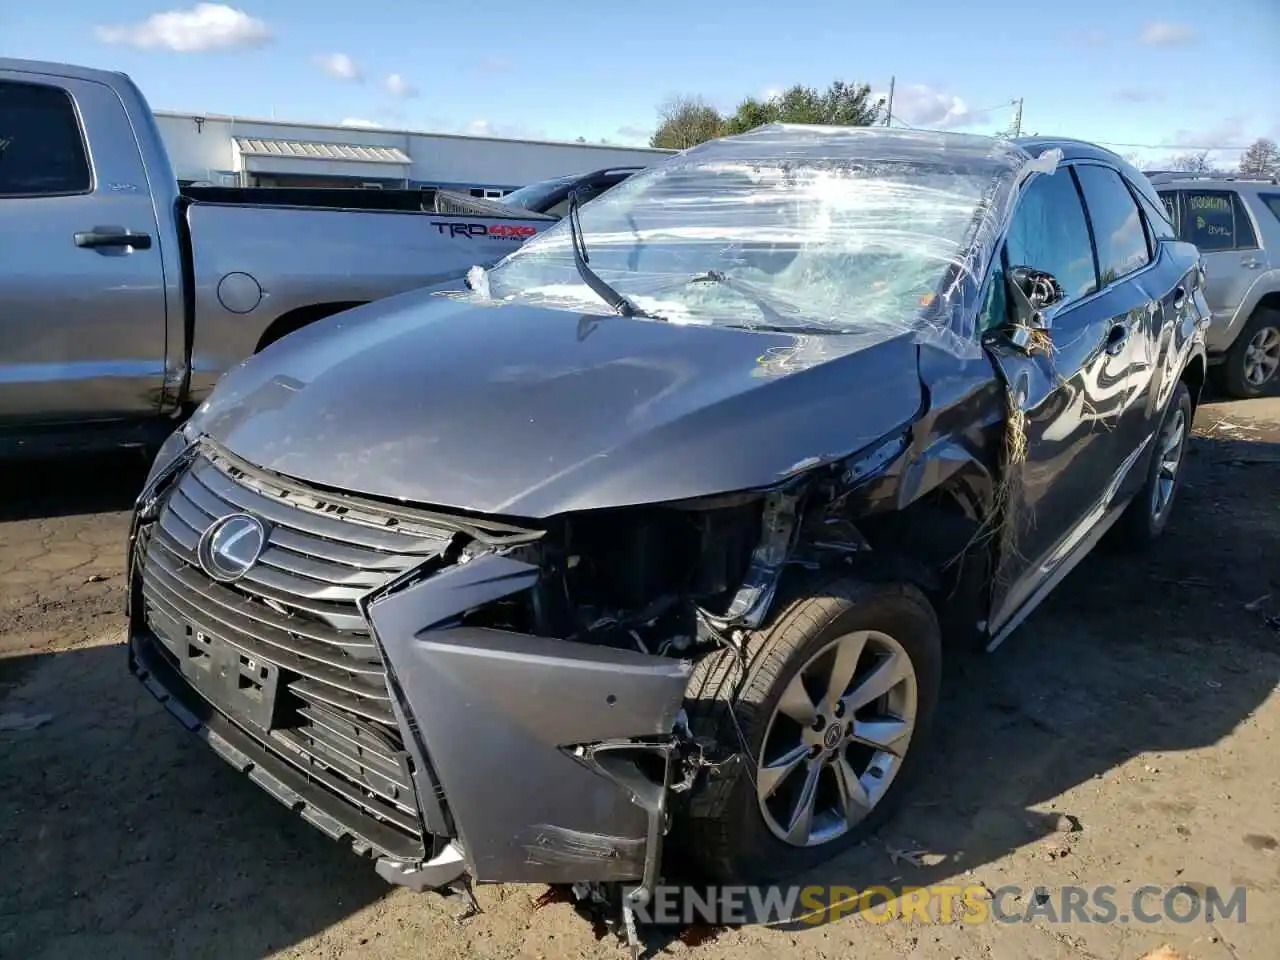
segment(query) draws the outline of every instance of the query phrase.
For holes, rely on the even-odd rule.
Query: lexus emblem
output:
[[[267,542],[267,531],[262,522],[248,514],[234,514],[219,519],[210,525],[202,535],[197,548],[197,555],[200,566],[213,580],[225,583],[236,581],[248,573],[263,552]]]

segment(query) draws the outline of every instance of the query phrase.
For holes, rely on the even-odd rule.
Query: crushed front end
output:
[[[645,891],[656,881],[670,799],[691,778],[693,749],[681,714],[693,655],[718,637],[712,618],[690,598],[717,598],[725,614],[754,595],[761,540],[759,500],[594,513],[531,528],[350,497],[258,469],[206,438],[160,460],[137,506],[130,543],[130,667],[151,692],[227,761],[323,831],[373,859],[384,879],[417,888],[442,888],[459,881],[602,884]]]

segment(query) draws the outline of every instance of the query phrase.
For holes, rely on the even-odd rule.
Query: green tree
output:
[[[739,104],[734,114],[726,120],[725,134],[739,134],[763,125],[777,121],[779,113],[778,108],[778,98],[762,100],[749,96]]]
[[[673,149],[684,149],[718,136],[739,134],[763,125],[776,122],[824,125],[865,126],[877,123],[882,117],[883,102],[871,100],[871,90],[868,84],[853,84],[836,79],[823,91],[799,83],[768,99],[748,97],[741,101],[733,114],[725,118],[701,98],[683,96],[670,99],[659,110],[659,128],[650,141],[652,146]]]
[[[726,124],[726,133],[740,133],[768,123],[777,122],[805,124],[852,126],[865,126],[875,124],[882,117],[882,103],[870,101],[871,93],[869,84],[850,84],[837,79],[824,92],[802,85],[796,85],[767,100],[748,98],[741,102]]]
[[[871,101],[871,90],[869,84],[850,84],[836,79],[822,96],[823,123],[844,126],[867,126],[876,124],[883,116],[883,100]]]
[[[716,109],[700,97],[677,96],[669,99],[659,108],[659,126],[651,138],[650,145],[657,148],[684,150],[703,142],[724,135],[725,120]]]

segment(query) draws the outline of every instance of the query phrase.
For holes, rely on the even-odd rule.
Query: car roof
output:
[[[1034,156],[1038,156],[1047,150],[1061,149],[1064,161],[1094,160],[1116,165],[1128,166],[1127,161],[1117,153],[1099,145],[1085,141],[1069,138],[1043,136],[1016,137],[1012,141]]]

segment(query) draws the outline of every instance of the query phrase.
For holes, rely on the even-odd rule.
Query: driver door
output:
[[[1131,396],[1126,333],[1130,309],[1103,276],[1100,290],[1098,261],[1075,168],[1064,166],[1051,175],[1037,177],[1023,190],[990,287],[983,325],[988,334],[988,351],[1023,415],[1024,460],[1010,471],[1006,520],[1012,535],[1003,538],[988,627],[996,645],[1070,569],[1104,531],[1111,503],[1130,466],[1120,430]],[[1015,319],[1005,279],[1016,265],[1052,273],[1065,293],[1051,314],[1051,350],[1025,352],[1000,331]]]

